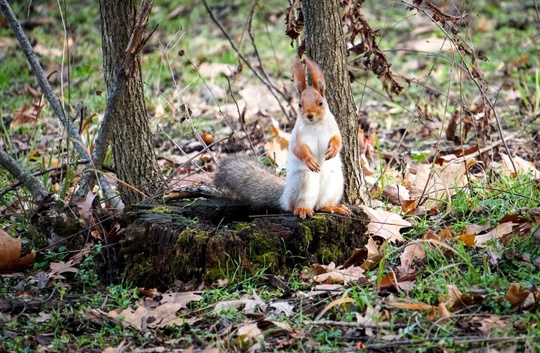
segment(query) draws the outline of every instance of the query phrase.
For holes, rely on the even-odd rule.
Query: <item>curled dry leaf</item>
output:
[[[21,239],[12,237],[12,236],[0,229],[0,273],[8,273],[21,271],[30,267],[35,262],[36,253],[33,251],[20,258],[21,252]]]
[[[367,270],[372,268],[380,262],[384,255],[387,242],[386,241],[382,244],[380,248],[377,245],[373,239],[373,237],[370,237],[365,247],[367,251],[367,258],[361,266],[362,269]]]
[[[332,284],[337,283],[341,283],[346,284],[350,282],[358,281],[359,279],[364,278],[364,270],[361,268],[356,266],[352,266],[348,268],[344,268],[343,266],[337,266],[336,268],[326,273],[321,274],[317,275],[313,278],[315,282],[320,283]]]
[[[521,291],[519,283],[513,283],[508,290],[506,294],[506,299],[509,301],[513,308],[522,307],[526,309],[532,307],[535,303],[535,298],[531,291],[527,290]]]

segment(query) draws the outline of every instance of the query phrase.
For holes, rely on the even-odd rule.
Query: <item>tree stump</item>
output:
[[[141,205],[133,207],[126,214],[129,226],[123,230],[121,248],[127,279],[138,286],[165,288],[178,279],[186,282],[193,279],[209,282],[225,277],[225,273],[235,271],[239,268],[245,273],[252,274],[260,270],[267,273],[289,275],[295,267],[318,263],[331,263],[342,264],[350,255],[353,249],[363,247],[367,241],[367,215],[359,208],[353,208],[353,217],[325,214],[316,214],[310,219],[302,220],[291,214],[278,213],[274,214],[266,213],[256,215],[247,205],[237,204],[228,199],[215,198],[177,201],[163,205]]]

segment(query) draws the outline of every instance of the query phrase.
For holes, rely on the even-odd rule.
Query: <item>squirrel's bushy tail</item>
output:
[[[242,201],[246,202],[254,208],[280,208],[280,198],[284,191],[285,184],[285,180],[274,173],[269,169],[264,167],[256,158],[243,155],[235,155],[222,160],[214,176],[214,185],[219,188],[227,192],[230,196]]]

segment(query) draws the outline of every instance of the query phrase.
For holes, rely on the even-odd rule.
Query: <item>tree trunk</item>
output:
[[[342,133],[344,147],[342,153],[344,165],[345,186],[344,201],[350,204],[369,204],[369,195],[363,175],[359,153],[358,130],[358,123],[356,111],[353,100],[347,66],[346,47],[340,8],[337,0],[302,0],[302,4],[305,26],[305,38],[307,55],[319,64],[325,76],[327,87],[327,98],[330,109],[335,116]]]
[[[112,149],[117,177],[131,187],[122,184],[118,185],[123,200],[127,205],[139,202],[143,199],[143,195],[132,188],[139,190],[149,197],[153,197],[161,183],[162,179],[152,145],[152,139],[144,97],[144,92],[139,55],[137,55],[133,69],[120,79],[126,53],[131,34],[137,20],[136,0],[100,0],[100,9],[102,32],[102,42],[104,74],[108,96],[111,96],[117,85],[121,85],[118,98],[114,108],[111,113],[113,134],[112,139]]]

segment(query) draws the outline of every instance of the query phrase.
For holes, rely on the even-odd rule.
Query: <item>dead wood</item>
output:
[[[267,214],[255,216],[248,206],[236,204],[227,199],[218,199],[177,200],[174,204],[136,206],[125,212],[129,226],[123,230],[121,245],[123,264],[128,280],[140,286],[166,288],[176,280],[187,281],[194,279],[207,282],[226,277],[224,273],[239,270],[248,276],[262,269],[267,273],[289,275],[295,267],[318,263],[344,263],[353,249],[363,247],[367,241],[367,217],[361,209],[353,208],[353,217],[317,213],[313,218],[303,221],[290,214]]]

